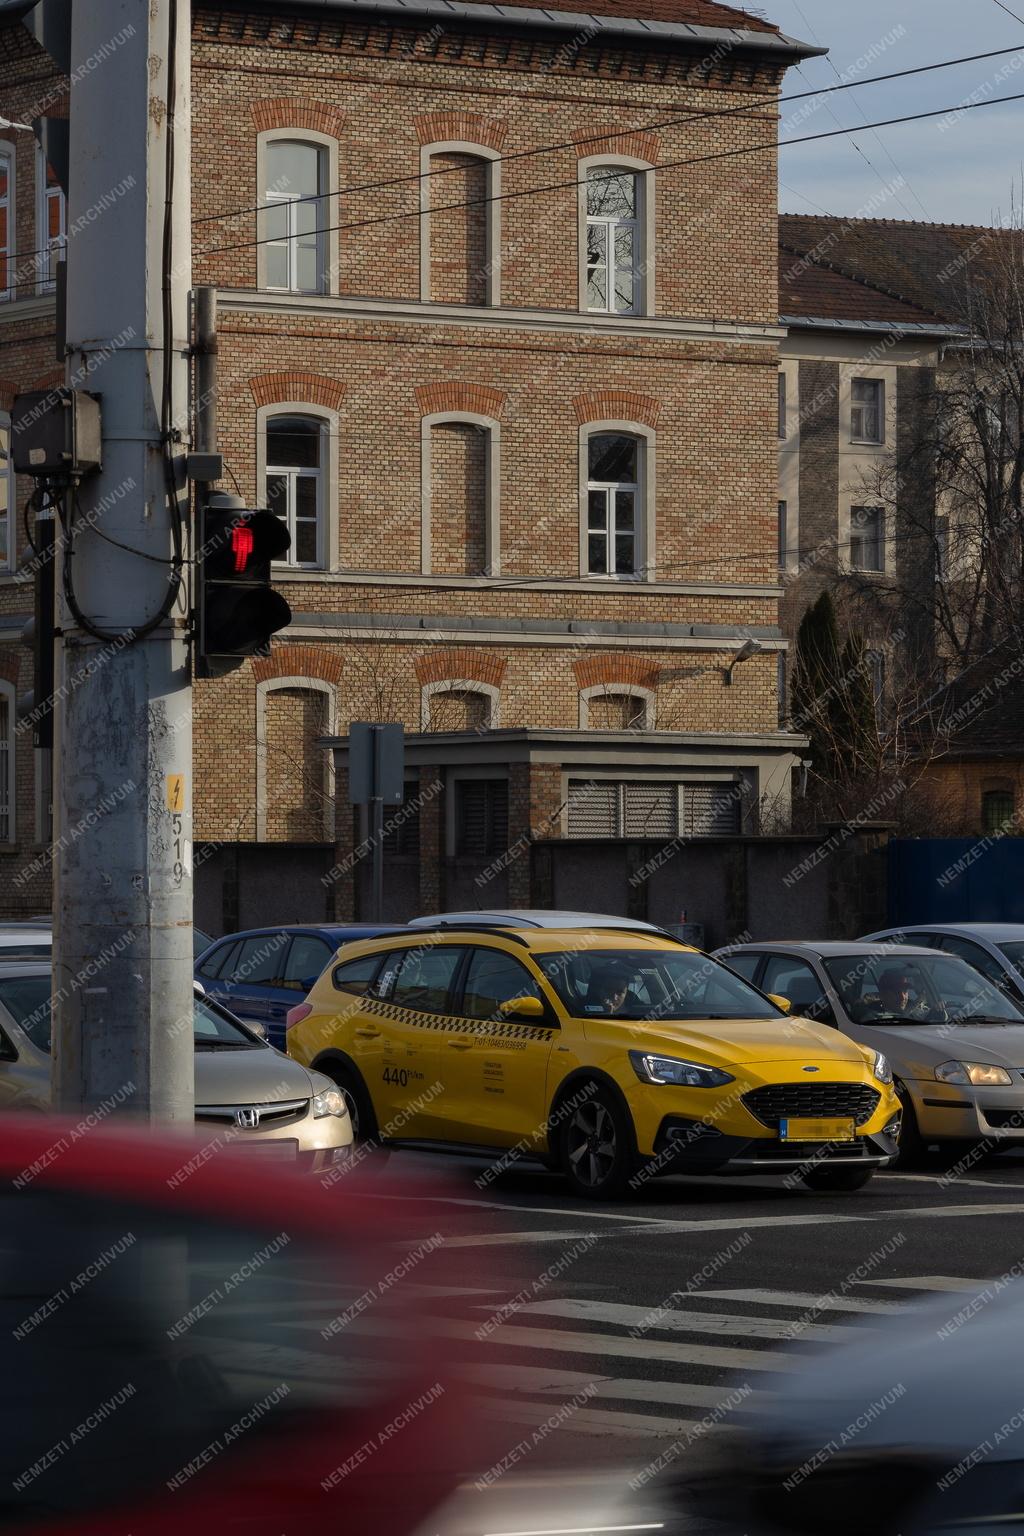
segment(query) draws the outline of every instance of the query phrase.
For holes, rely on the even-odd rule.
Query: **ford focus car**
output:
[[[358,1138],[534,1157],[560,1170],[578,1195],[609,1199],[646,1172],[746,1174],[797,1170],[812,1189],[858,1189],[895,1155],[898,1107],[885,1057],[813,1021],[788,1019],[785,1009],[714,960],[668,937],[641,932],[467,927],[350,944],[288,1018],[288,1054],[336,1081],[348,1100]]]

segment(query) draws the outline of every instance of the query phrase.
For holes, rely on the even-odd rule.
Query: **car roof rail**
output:
[[[456,922],[441,921],[430,926],[426,925],[414,930],[410,930],[410,937],[415,937],[420,934],[441,931],[452,933],[463,932],[497,934],[511,939],[525,947],[530,948],[530,940],[519,931],[511,927],[504,927],[498,924],[489,923]],[[540,930],[529,930],[534,933]]]

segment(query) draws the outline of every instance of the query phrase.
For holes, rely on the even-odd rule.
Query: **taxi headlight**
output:
[[[647,1083],[707,1088],[718,1087],[734,1081],[732,1076],[720,1069],[680,1059],[650,1053],[631,1051],[629,1057],[638,1078]]]
[[[887,1085],[892,1084],[893,1080],[892,1068],[884,1054],[876,1051],[874,1055],[873,1070],[874,1075],[879,1082]]]
[[[315,1095],[313,1099],[313,1118],[320,1118],[333,1115],[342,1118],[347,1115],[347,1106],[344,1096],[338,1088],[332,1087]]]
[[[1013,1082],[1011,1074],[1004,1068],[994,1065],[954,1061],[949,1061],[935,1067],[935,1076],[940,1081],[962,1085],[985,1086],[1011,1086]]]

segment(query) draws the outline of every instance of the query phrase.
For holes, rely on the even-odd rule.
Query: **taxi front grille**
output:
[[[879,1091],[867,1085],[856,1083],[824,1083],[766,1085],[744,1094],[742,1101],[761,1123],[773,1129],[777,1129],[782,1118],[832,1119],[852,1119],[857,1127],[865,1124],[875,1112],[880,1101]]]

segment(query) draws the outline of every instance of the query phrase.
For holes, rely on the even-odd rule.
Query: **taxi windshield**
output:
[[[548,953],[534,957],[569,1013],[575,1016],[655,1021],[755,1019],[780,1018],[780,1011],[761,994],[715,960],[697,952],[601,948]]]
[[[1024,1022],[1024,1017],[1014,1004],[962,959],[939,954],[901,958],[898,948],[873,955],[853,955],[825,958],[825,967],[848,1016],[854,1024],[891,1023],[922,1025]]]

